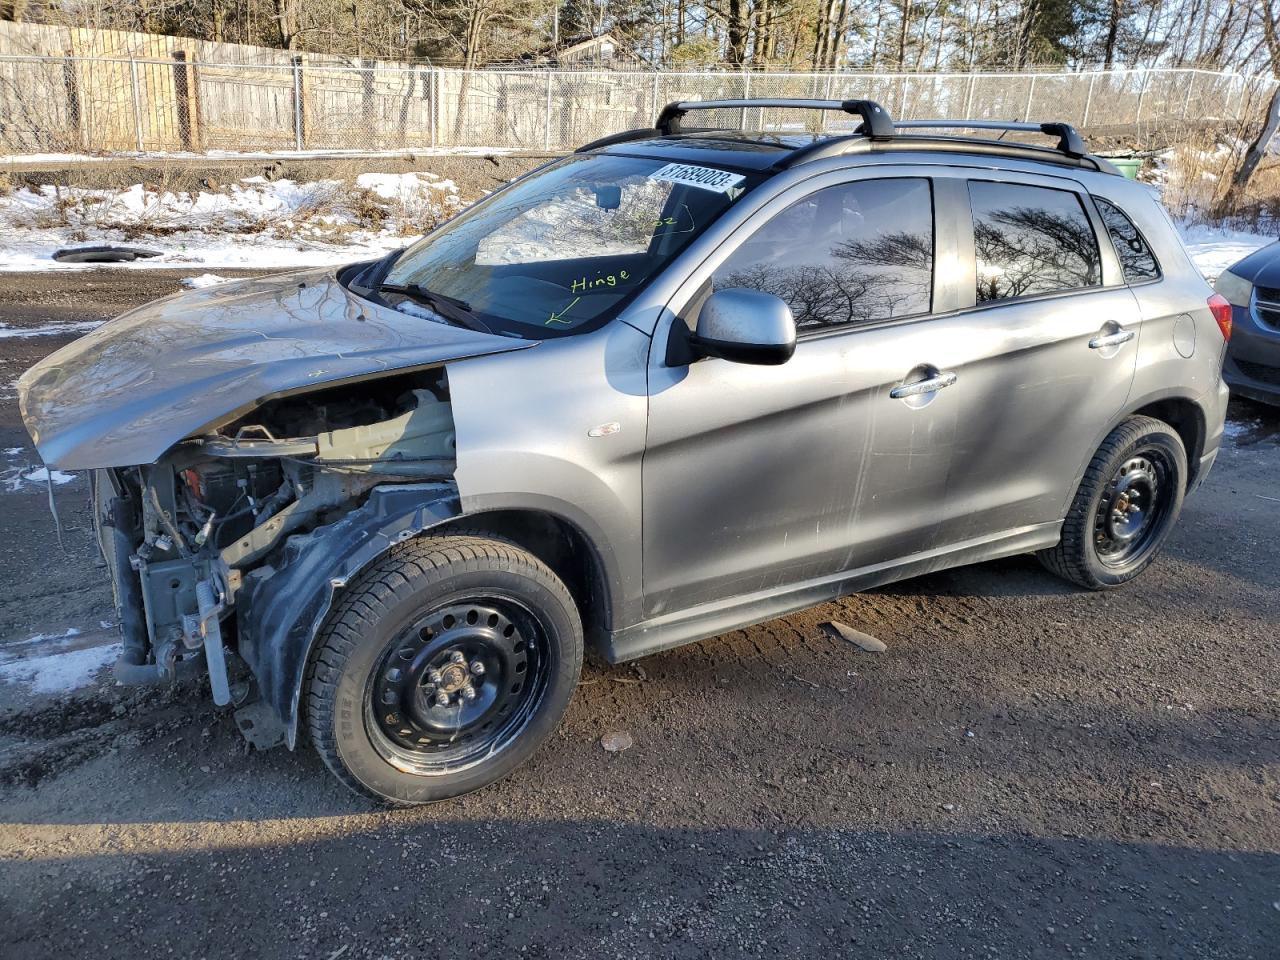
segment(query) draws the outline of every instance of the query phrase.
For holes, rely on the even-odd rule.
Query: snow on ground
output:
[[[32,327],[15,327],[0,322],[0,339],[36,337],[50,335],[64,335],[70,332],[86,332],[100,326],[102,321],[77,321],[73,322],[59,323]]]
[[[111,663],[119,656],[121,645],[117,642],[71,649],[82,631],[69,627],[65,633],[50,635],[38,634],[20,641],[0,645],[0,682],[25,685],[35,694],[50,694],[73,690],[88,684],[99,670]]]
[[[45,467],[36,468],[11,466],[0,471],[0,484],[3,484],[5,492],[16,492],[34,484],[43,488],[49,483],[59,486],[76,480],[76,474],[55,470],[51,472]]]
[[[456,184],[425,172],[401,174],[363,174],[353,182],[337,180],[302,182],[249,177],[217,189],[194,192],[172,191],[137,184],[122,190],[46,186],[19,188],[0,199],[0,270],[88,270],[102,265],[59,263],[51,258],[58,248],[118,242],[160,251],[161,256],[116,266],[128,269],[181,266],[287,268],[341,263],[380,255],[408,244],[460,205]]]
[[[1259,248],[1276,241],[1277,237],[1243,232],[1210,226],[1179,224],[1179,231],[1195,265],[1208,280],[1213,281],[1230,266]]]
[[[228,278],[212,273],[206,273],[193,277],[189,277],[182,280],[182,285],[188,289],[201,289],[218,285],[222,283],[228,282]]]

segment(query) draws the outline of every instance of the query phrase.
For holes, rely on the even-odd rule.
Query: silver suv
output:
[[[1220,375],[1231,310],[1200,278],[1151,190],[1122,178],[1065,124],[895,123],[871,101],[745,101],[670,104],[653,127],[601,139],[506,186],[405,250],[375,262],[239,282],[165,299],[124,315],[35,365],[20,381],[22,415],[48,464],[92,471],[100,542],[112,575],[124,644],[117,677],[147,683],[207,671],[215,704],[237,704],[236,721],[257,744],[308,737],[336,776],[356,791],[397,804],[439,800],[487,785],[525,760],[556,726],[571,699],[587,642],[615,664],[927,571],[1032,551],[1064,578],[1093,590],[1125,584],[1150,564],[1218,451],[1228,394]],[[745,126],[798,132],[748,134],[725,128],[681,129],[693,109]],[[1050,146],[956,136],[984,128],[1053,138]],[[834,111],[831,129],[789,121]]]

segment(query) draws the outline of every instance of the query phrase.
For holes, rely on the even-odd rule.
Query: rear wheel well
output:
[[[1204,446],[1206,427],[1203,413],[1197,404],[1190,400],[1179,398],[1170,398],[1152,403],[1132,412],[1131,416],[1147,416],[1165,422],[1177,432],[1186,450],[1188,472],[1187,489],[1194,487]]]
[[[427,531],[427,535],[478,534],[507,540],[526,550],[547,565],[564,583],[575,600],[588,641],[600,641],[610,628],[609,597],[602,563],[593,545],[584,533],[571,523],[548,513],[528,510],[498,510],[460,517]]]

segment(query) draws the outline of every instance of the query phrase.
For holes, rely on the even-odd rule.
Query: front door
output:
[[[792,360],[776,367],[746,365],[711,358],[683,367],[666,367],[661,326],[651,358],[649,426],[643,472],[645,614],[650,617],[785,587],[933,549],[957,431],[959,407],[941,378],[931,311],[934,268],[933,184],[926,178],[855,180],[778,198],[762,226],[730,239],[694,276],[672,303],[678,322],[693,323],[702,300],[712,289],[747,288],[774,293],[790,303],[800,338]],[[901,391],[904,382],[930,379],[933,390]]]

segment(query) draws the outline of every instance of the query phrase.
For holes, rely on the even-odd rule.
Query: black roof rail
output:
[[[986,153],[1004,152],[1017,153],[1031,159],[1056,156],[1079,165],[1091,165],[1101,172],[1118,173],[1111,164],[1090,155],[1083,139],[1074,127],[1067,123],[962,119],[937,119],[894,121],[885,108],[871,100],[840,100],[773,98],[674,101],[663,107],[653,127],[629,130],[600,138],[578,148],[578,153],[612,145],[647,139],[699,132],[712,132],[717,128],[683,128],[682,121],[688,112],[698,110],[770,108],[838,111],[861,117],[862,125],[852,134],[825,137],[792,151],[774,165],[775,169],[783,169],[826,157],[867,148],[869,141],[906,148],[913,145],[931,149],[974,150]],[[907,131],[927,129],[1016,131],[1039,133],[1058,139],[1053,147],[990,139],[916,137],[903,134]]]
[[[862,134],[875,139],[886,139],[894,136],[894,124],[887,110],[874,101],[866,100],[843,100],[764,98],[695,101],[680,101],[667,104],[660,113],[654,126],[662,136],[670,135],[681,132],[681,120],[690,110],[707,109],[736,109],[759,108],[805,109],[839,111],[862,117]]]
[[[574,153],[581,153],[608,146],[661,136],[656,128],[638,128],[626,130],[599,138],[582,145],[575,149]]]
[[[1055,150],[1076,159],[1087,156],[1088,150],[1081,136],[1070,124],[1058,122],[1042,122],[937,119],[927,120],[899,121],[894,126],[900,129],[960,129],[1035,132],[1060,138]]]

